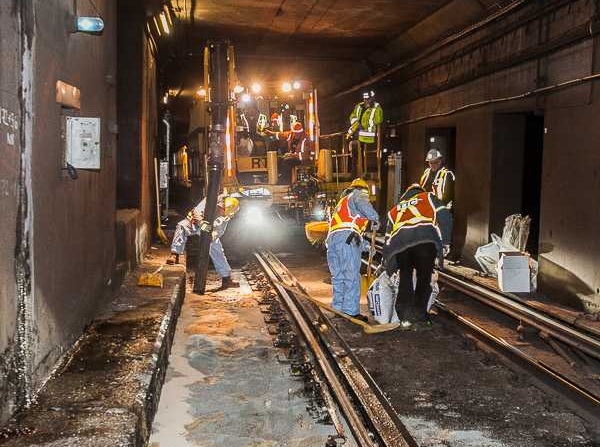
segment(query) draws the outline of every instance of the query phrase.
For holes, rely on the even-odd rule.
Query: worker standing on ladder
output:
[[[349,140],[358,139],[358,143],[352,144],[350,149],[352,154],[358,154],[360,150],[366,156],[366,150],[368,146],[376,142],[377,132],[378,126],[383,122],[383,111],[380,105],[374,100],[375,95],[374,91],[363,92],[363,101],[357,103],[349,117],[350,125],[345,136]],[[357,158],[357,175],[363,175],[366,166],[366,162],[362,156]]]
[[[231,269],[224,252],[220,239],[224,234],[230,219],[236,214],[239,209],[239,202],[237,198],[220,196],[217,203],[217,216],[212,227],[212,241],[209,248],[209,256],[214,265],[215,269],[222,280],[221,290],[232,287],[239,287],[239,283],[231,280]],[[210,223],[204,220],[204,212],[206,204],[206,198],[204,198],[196,207],[189,212],[186,218],[182,220],[177,224],[171,247],[171,255],[167,260],[167,264],[174,264],[179,263],[179,256],[183,253],[188,238],[193,235],[200,235],[202,228]]]
[[[362,236],[370,220],[372,230],[376,231],[379,227],[379,216],[369,201],[369,190],[368,185],[363,179],[357,178],[351,184],[337,204],[329,224],[329,231],[326,242],[327,248],[327,259],[332,278],[333,294],[332,307],[355,318],[367,321],[367,317],[360,314],[360,304],[361,282],[360,274],[361,256],[364,246]]]

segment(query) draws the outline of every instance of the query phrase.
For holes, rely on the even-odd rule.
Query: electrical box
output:
[[[100,169],[101,165],[101,148],[100,143],[101,123],[100,118],[80,117],[69,117],[66,117],[66,139],[65,162],[77,169]]]

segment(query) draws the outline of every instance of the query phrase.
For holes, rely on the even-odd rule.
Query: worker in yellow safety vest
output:
[[[383,122],[383,111],[379,103],[374,100],[375,91],[363,92],[363,101],[356,104],[349,118],[350,124],[346,135],[349,140],[358,135],[358,141],[362,143],[374,143],[377,135],[377,127]]]
[[[443,154],[436,148],[428,150],[425,161],[430,165],[424,172],[420,178],[419,185],[426,191],[431,192],[451,211],[454,198],[454,192],[455,174],[443,165]]]
[[[429,325],[427,306],[431,291],[431,278],[436,258],[439,259],[439,267],[443,268],[443,260],[450,238],[452,222],[450,212],[434,194],[426,191],[418,184],[412,184],[400,198],[399,203],[388,212],[388,222],[383,253],[386,270],[389,277],[399,270],[400,280],[396,302],[396,310],[399,318],[406,324],[413,318],[417,323]],[[413,288],[413,271],[416,271],[416,288]]]
[[[379,226],[379,216],[369,201],[369,190],[368,185],[363,179],[357,178],[351,184],[337,204],[331,218],[329,225],[329,231],[326,242],[327,250],[327,259],[332,281],[333,295],[332,307],[356,318],[367,321],[367,317],[360,314],[360,276],[361,252],[366,248],[362,236],[369,222],[371,222],[371,229],[375,231]]]

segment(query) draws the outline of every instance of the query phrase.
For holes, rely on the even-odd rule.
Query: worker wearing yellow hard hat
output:
[[[362,236],[370,221],[371,227],[375,231],[379,226],[379,216],[369,201],[369,190],[367,182],[357,177],[351,184],[337,204],[329,224],[329,232],[326,240],[328,265],[332,276],[333,298],[332,307],[356,318],[366,321],[367,317],[360,314],[360,301],[361,283],[360,274],[361,256],[364,246]]]
[[[215,269],[222,280],[221,289],[233,287],[239,287],[239,283],[232,280],[231,275],[231,269],[224,252],[220,239],[225,232],[229,221],[239,210],[239,200],[234,197],[226,197],[222,195],[218,197],[217,208],[217,216],[212,226],[212,241],[210,245],[209,252],[210,258],[214,265]],[[166,262],[169,264],[174,264],[179,262],[179,255],[183,254],[188,237],[195,235],[200,235],[201,229],[210,224],[204,220],[204,212],[206,204],[206,199],[203,199],[196,207],[189,212],[186,218],[180,221],[177,225],[171,246],[171,255]]]

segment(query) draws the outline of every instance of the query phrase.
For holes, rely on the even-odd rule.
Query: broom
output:
[[[307,240],[313,245],[318,245],[323,244],[327,236],[329,229],[329,223],[325,221],[313,221],[305,224],[305,232]]]

